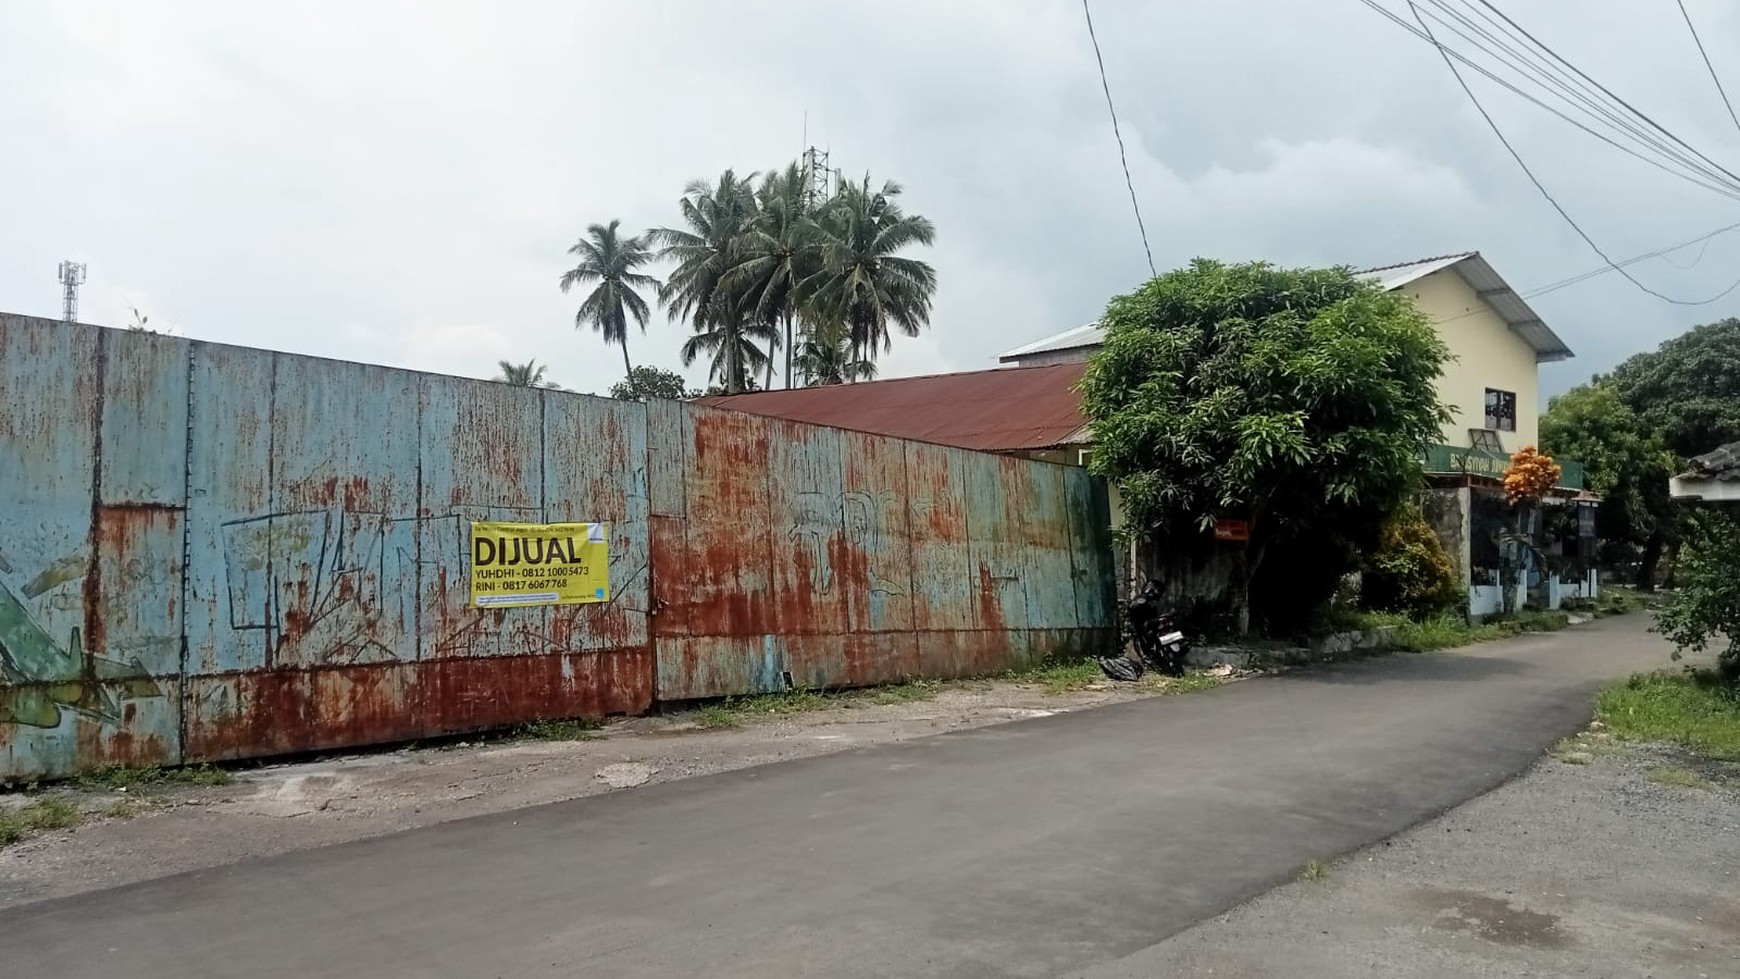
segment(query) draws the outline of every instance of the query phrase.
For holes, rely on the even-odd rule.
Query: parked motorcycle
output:
[[[1183,676],[1189,643],[1183,632],[1177,627],[1175,614],[1161,605],[1161,589],[1155,581],[1148,581],[1126,607],[1126,618],[1130,627],[1137,655],[1135,659],[1123,656],[1101,659],[1102,672],[1114,680],[1132,681],[1139,678],[1147,668],[1172,677]]]

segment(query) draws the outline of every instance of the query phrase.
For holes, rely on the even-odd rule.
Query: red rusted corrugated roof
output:
[[[1082,433],[1085,424],[1075,386],[1087,366],[1080,362],[1023,368],[1006,368],[694,399],[698,404],[805,422],[986,451],[1005,451],[1047,448],[1084,440]]]

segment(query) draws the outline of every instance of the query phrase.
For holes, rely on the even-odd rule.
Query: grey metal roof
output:
[[[1005,362],[1042,353],[1056,352],[1098,346],[1103,342],[1103,332],[1096,321],[1033,342],[1001,354],[998,360]]]
[[[1360,271],[1356,274],[1369,277],[1386,290],[1394,290],[1439,271],[1451,268],[1504,319],[1509,327],[1526,341],[1536,353],[1538,363],[1569,359],[1575,354],[1503,279],[1478,252],[1462,252]],[[999,355],[1000,362],[1015,361],[1038,354],[1095,347],[1103,343],[1103,331],[1097,321],[1038,340]]]
[[[1689,463],[1690,469],[1683,477],[1714,479],[1720,481],[1740,481],[1740,441],[1720,447],[1709,453],[1692,458]]]

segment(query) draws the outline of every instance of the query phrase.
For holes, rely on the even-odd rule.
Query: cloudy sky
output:
[[[901,180],[909,207],[936,222],[939,284],[932,330],[884,358],[884,376],[992,366],[999,351],[1090,319],[1147,273],[1078,0],[776,0],[219,2],[0,0],[0,310],[58,316],[57,262],[77,257],[90,265],[81,319],[125,326],[134,307],[184,336],[475,376],[491,376],[499,359],[547,361],[564,387],[601,392],[620,375],[620,355],[573,327],[574,300],[555,288],[569,246],[589,222],[620,218],[631,230],[675,222],[674,201],[686,180],[789,162],[810,138],[847,171]],[[1535,288],[1601,265],[1516,169],[1432,50],[1353,0],[1095,0],[1094,13],[1156,262],[1163,270],[1197,256],[1367,266],[1478,248],[1517,289]],[[1740,171],[1740,131],[1728,118],[1672,0],[1508,0],[1501,7],[1588,72],[1709,155]],[[1615,259],[1649,251],[1740,221],[1740,204],[1641,165],[1488,83],[1476,88],[1543,182]],[[1711,306],[1673,307],[1609,274],[1534,303],[1580,358],[1546,370],[1555,391],[1692,325],[1740,312],[1740,292]],[[1740,278],[1740,232],[1634,267],[1639,278],[1669,295],[1705,299]],[[1719,69],[1740,97],[1740,4],[1686,0]],[[635,360],[675,367],[684,329],[660,318],[630,346]]]

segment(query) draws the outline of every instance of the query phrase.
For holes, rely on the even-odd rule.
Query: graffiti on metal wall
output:
[[[869,544],[902,535],[903,529],[888,527],[884,515],[899,500],[895,493],[887,490],[876,493],[861,491],[843,493],[806,490],[793,494],[793,505],[786,537],[807,559],[811,589],[815,594],[828,595],[835,585],[835,574],[827,545],[838,531],[849,546],[862,548]],[[901,596],[909,592],[905,584],[872,574],[868,589],[873,593]]]
[[[43,728],[57,728],[68,711],[108,723],[121,723],[123,703],[131,699],[163,696],[163,690],[137,659],[122,661],[100,655],[86,648],[79,628],[71,628],[65,644],[57,642],[31,615],[24,602],[45,597],[58,598],[60,590],[83,579],[88,561],[75,556],[54,560],[14,591],[5,581],[17,570],[5,556],[0,554],[0,723]]]
[[[355,664],[393,660],[415,618],[405,584],[416,560],[416,520],[333,508],[261,515],[225,523],[222,529],[230,629],[266,632],[268,669],[291,661],[301,665]]]
[[[390,662],[401,658],[415,641],[420,583],[439,580],[463,583],[468,540],[465,514],[407,517],[334,508],[252,516],[223,524],[224,565],[231,629],[241,632],[265,632],[268,668],[293,665],[345,665]],[[462,653],[489,631],[494,618],[464,613],[457,621],[431,626],[429,641],[436,655]],[[610,576],[628,583],[644,575],[645,567],[624,568],[620,552],[609,558]],[[523,510],[512,514],[536,520],[540,510]],[[600,608],[614,604],[623,588],[616,588]]]

